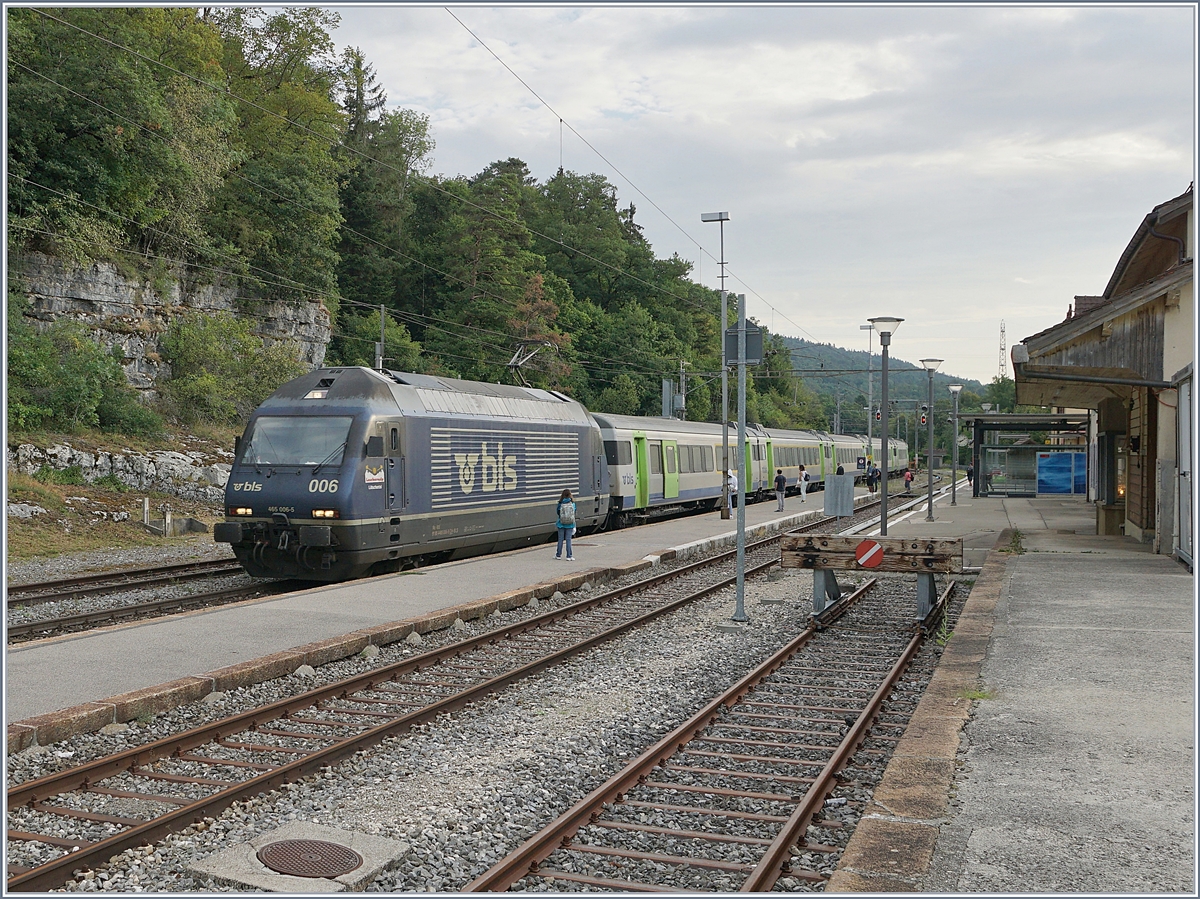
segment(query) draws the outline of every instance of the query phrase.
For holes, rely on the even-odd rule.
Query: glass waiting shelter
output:
[[[1092,430],[1092,413],[1086,411],[1075,414],[1022,414],[987,413],[961,416],[973,429],[972,463],[974,468],[973,496],[1010,496],[1031,497],[1054,494],[1087,497],[1089,484],[1095,485],[1094,459],[1089,447]]]

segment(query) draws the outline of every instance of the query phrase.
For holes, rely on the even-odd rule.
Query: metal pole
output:
[[[721,283],[721,343],[722,365],[721,369],[722,397],[722,456],[723,462],[721,519],[727,520],[730,518],[729,499],[728,410],[728,361],[725,355],[725,335],[727,328],[727,292],[725,288],[725,264],[723,244],[723,220],[720,221]]]
[[[953,396],[953,411],[952,415],[953,421],[952,450],[952,497],[951,506],[956,506],[957,463],[959,427],[959,406],[958,397],[961,386],[955,385],[950,388]]]
[[[869,324],[858,326],[869,331],[868,371],[868,406],[867,411],[868,463],[873,459],[873,446],[872,442],[873,432],[873,389],[872,366],[874,325]]]
[[[732,620],[739,623],[749,621],[744,609],[745,547],[745,511],[748,480],[750,473],[748,465],[741,473],[738,484],[737,531],[736,554],[736,608]],[[745,412],[746,390],[746,368],[745,353],[746,347],[745,294],[738,294],[738,414],[737,431],[739,460],[746,460],[746,419]]]
[[[881,351],[882,355],[881,378],[881,512],[881,536],[887,536],[888,461],[888,423],[889,419],[888,398],[888,347],[890,343],[890,334],[881,332]]]
[[[934,418],[933,410],[934,404],[933,390],[934,380],[934,370],[928,370],[928,404],[927,423],[928,427],[927,438],[927,458],[928,504],[926,521],[931,522],[935,520],[933,513],[934,495],[932,460],[933,462]]]

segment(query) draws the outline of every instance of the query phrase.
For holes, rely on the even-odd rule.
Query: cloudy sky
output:
[[[1186,189],[1195,172],[1195,18],[1192,6],[1056,7],[560,6],[373,6],[341,7],[336,43],[363,49],[393,104],[429,114],[434,141],[433,173],[472,176],[494,160],[519,156],[542,181],[559,168],[604,174],[637,209],[637,218],[659,257],[676,252],[694,262],[696,279],[718,288],[719,226],[700,222],[702,212],[729,211],[724,240],[730,290],[747,294],[749,313],[776,332],[863,350],[868,342],[858,325],[875,315],[903,317],[891,351],[900,358],[944,357],[942,372],[987,381],[998,373],[1001,321],[1010,346],[1063,319],[1074,294],[1101,294],[1119,256],[1147,212]]]

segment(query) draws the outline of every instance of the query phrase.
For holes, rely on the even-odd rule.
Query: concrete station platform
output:
[[[926,507],[889,526],[889,536],[964,537],[967,557],[991,541],[997,548],[988,553],[936,673],[825,892],[1043,893],[1074,892],[1142,893],[1171,891],[1196,896],[1195,579],[1180,563],[1126,537],[1096,535],[1094,506],[1070,497],[1029,499],[971,498],[960,491],[957,506],[935,502],[935,522],[925,521]],[[1023,553],[1004,552],[1016,531]]]

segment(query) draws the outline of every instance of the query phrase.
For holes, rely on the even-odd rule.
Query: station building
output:
[[[1057,411],[1094,410],[1094,423],[1088,437],[1093,466],[1087,495],[1096,503],[1098,533],[1122,533],[1153,545],[1155,552],[1175,555],[1191,567],[1193,547],[1193,463],[1195,423],[1192,415],[1195,330],[1193,274],[1194,238],[1193,184],[1184,193],[1155,207],[1138,226],[1100,296],[1076,296],[1064,321],[1027,338],[1011,350],[1018,403],[1053,407]]]

